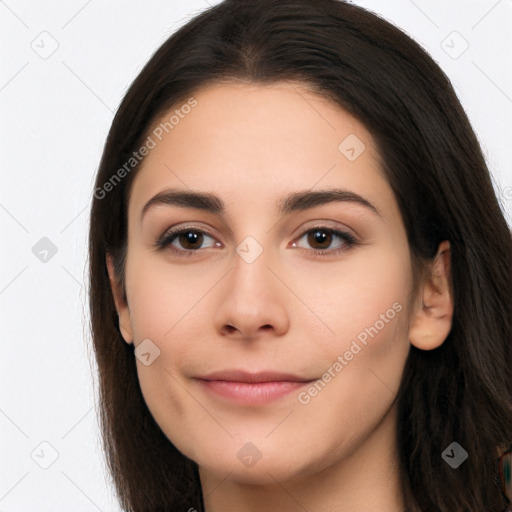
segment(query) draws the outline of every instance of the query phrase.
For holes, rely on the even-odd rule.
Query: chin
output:
[[[245,485],[274,485],[278,482],[297,480],[323,470],[325,468],[328,457],[319,455],[308,459],[304,459],[304,450],[297,450],[290,446],[287,451],[278,445],[262,446],[261,451],[257,452],[254,446],[236,441],[236,446],[230,447],[223,446],[220,454],[210,449],[203,451],[195,460],[201,470],[223,481],[228,474],[230,481]]]
[[[278,482],[287,481],[297,476],[296,471],[292,470],[293,464],[291,463],[286,464],[284,460],[274,463],[268,460],[264,462],[263,459],[256,463],[254,466],[248,467],[236,460],[229,459],[224,461],[213,461],[203,464],[199,462],[200,469],[222,480],[228,475],[229,481],[242,485],[265,486],[274,485]]]

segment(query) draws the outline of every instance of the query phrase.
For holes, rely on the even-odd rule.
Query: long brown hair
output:
[[[376,141],[385,175],[399,204],[414,261],[430,263],[441,240],[450,240],[454,312],[452,331],[437,350],[421,351],[411,346],[397,398],[399,417],[397,436],[399,448],[401,485],[408,511],[439,511],[502,512],[507,502],[498,485],[496,457],[512,443],[512,242],[479,143],[447,76],[418,44],[391,24],[364,9],[339,0],[227,0],[202,12],[172,35],[152,57],[129,88],[112,122],[97,175],[90,220],[89,249],[91,330],[99,375],[99,413],[107,462],[122,507],[129,512],[202,509],[202,497],[197,465],[178,451],[160,429],[146,406],[138,382],[133,347],[122,340],[105,262],[107,253],[114,257],[117,281],[123,287],[127,237],[127,209],[131,184],[139,165],[125,165],[143,143],[151,126],[167,112],[210,83],[235,80],[262,85],[283,80],[301,81],[363,122]],[[440,456],[455,441],[469,453],[468,459],[455,471]]]

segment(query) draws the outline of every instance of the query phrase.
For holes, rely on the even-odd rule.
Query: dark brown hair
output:
[[[437,350],[421,351],[411,346],[397,398],[399,416],[397,436],[399,447],[401,485],[408,512],[503,511],[507,503],[498,485],[497,458],[512,442],[512,293],[511,236],[493,189],[492,180],[474,132],[447,76],[418,44],[390,23],[364,9],[339,0],[227,0],[199,14],[170,37],[152,57],[129,88],[113,120],[96,179],[91,215],[89,242],[91,331],[99,374],[100,418],[107,461],[122,508],[128,511],[186,510],[203,507],[197,465],[179,452],[158,427],[145,403],[138,382],[133,347],[122,340],[105,262],[106,254],[113,255],[118,283],[123,287],[127,237],[127,209],[131,183],[140,163],[120,178],[119,172],[148,135],[150,129],[167,111],[209,84],[233,80],[263,85],[284,80],[301,81],[360,120],[376,140],[384,173],[400,207],[414,261],[430,263],[441,241],[450,240],[454,313],[452,331]],[[456,471],[440,455],[452,442],[458,442],[470,455]]]

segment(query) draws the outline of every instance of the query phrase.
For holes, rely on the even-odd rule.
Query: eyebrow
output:
[[[309,190],[294,192],[281,199],[278,204],[278,213],[286,215],[297,211],[301,211],[332,202],[346,202],[358,204],[368,209],[380,217],[382,216],[378,209],[369,201],[355,192],[341,189],[328,189],[324,190],[314,191]],[[159,205],[167,205],[207,211],[222,216],[226,210],[224,202],[217,196],[213,194],[175,189],[166,189],[148,200],[142,209],[141,218],[150,210]]]

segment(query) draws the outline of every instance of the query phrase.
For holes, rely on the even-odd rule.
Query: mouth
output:
[[[267,371],[252,373],[239,370],[226,370],[202,376],[195,377],[204,391],[214,398],[242,405],[263,405],[285,397],[317,380],[286,373]]]

